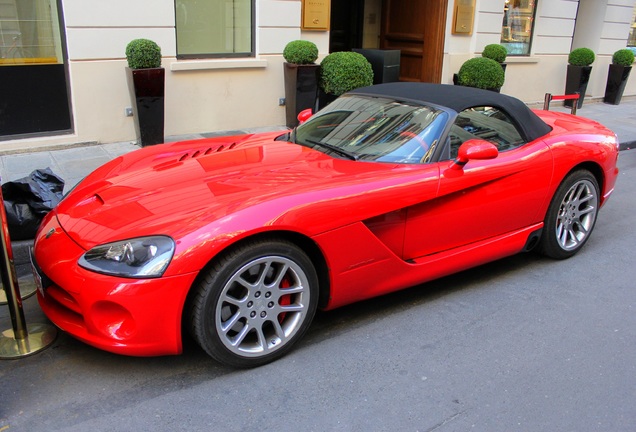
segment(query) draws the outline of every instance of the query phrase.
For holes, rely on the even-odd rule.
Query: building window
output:
[[[57,4],[55,0],[0,0],[0,65],[29,64],[63,64],[62,50],[57,11]]]
[[[636,47],[636,6],[634,6],[632,18],[632,22],[628,39],[627,44],[628,47]]]
[[[501,44],[507,48],[509,55],[530,55],[531,44],[537,0],[505,0],[501,39]]]
[[[177,52],[177,58],[243,57],[254,57],[254,0],[175,0]]]

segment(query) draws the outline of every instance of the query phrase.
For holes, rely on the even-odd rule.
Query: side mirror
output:
[[[311,108],[307,108],[299,113],[297,117],[299,124],[302,124],[308,120],[313,114],[313,112]]]
[[[453,162],[450,168],[452,169],[461,170],[469,160],[484,160],[493,159],[498,156],[498,150],[495,145],[487,141],[479,139],[472,139],[463,143],[458,150],[458,156]]]

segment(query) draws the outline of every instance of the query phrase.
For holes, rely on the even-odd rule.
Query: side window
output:
[[[493,107],[482,106],[470,108],[463,111],[459,114],[450,130],[450,156],[453,160],[457,155],[458,150],[461,144],[466,141],[472,139],[480,139],[488,141],[496,145],[500,152],[514,149],[526,143],[507,114],[503,111]]]

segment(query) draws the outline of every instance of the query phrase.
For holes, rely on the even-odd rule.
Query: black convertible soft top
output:
[[[458,113],[469,108],[481,106],[489,106],[501,109],[509,114],[518,127],[525,135],[526,141],[531,141],[545,135],[551,131],[551,127],[542,120],[521,101],[513,97],[491,91],[462,86],[440,84],[408,82],[395,82],[359,88],[348,93],[374,96],[389,97],[401,100],[406,100],[433,104],[449,108]]]

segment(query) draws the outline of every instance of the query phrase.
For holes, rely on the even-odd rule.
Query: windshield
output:
[[[440,135],[448,118],[448,114],[433,107],[409,102],[399,102],[389,98],[370,97],[357,95],[346,95],[337,99],[297,128],[295,135],[295,142],[335,156],[358,160],[398,163],[424,163],[429,162]]]

